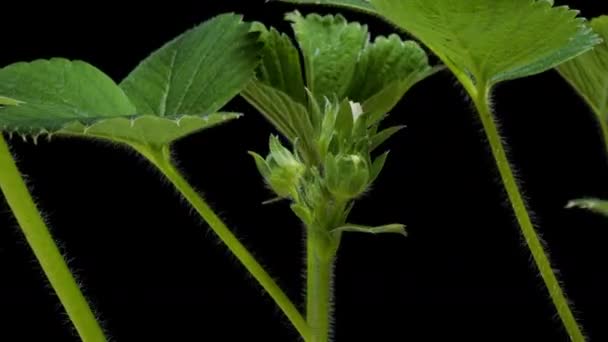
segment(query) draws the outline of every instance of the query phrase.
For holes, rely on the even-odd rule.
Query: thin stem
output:
[[[534,227],[509,162],[488,102],[489,89],[485,86],[478,88],[477,96],[473,98],[478,111],[499,171],[517,220],[522,231],[525,240],[532,254],[534,260],[549,292],[551,298],[571,340],[577,342],[586,341],[582,331],[575,319],[557,278],[553,271],[547,254]]]
[[[329,340],[332,310],[332,299],[333,293],[332,286],[334,254],[328,246],[327,239],[310,227],[309,226],[307,240],[307,321],[312,331],[311,342],[328,342]]]
[[[201,216],[220,239],[266,291],[279,307],[294,326],[305,341],[309,341],[310,329],[299,311],[287,296],[247,249],[240,242],[218,216],[213,211],[198,192],[194,190],[172,163],[168,146],[156,149],[149,147],[144,147],[134,146],[137,150],[154,164],[172,183],[176,188]]]
[[[4,138],[0,134],[0,187],[29,244],[60,301],[74,325],[83,342],[103,342],[107,341],[100,326],[54,241],[40,213],[37,208],[13,159]]]

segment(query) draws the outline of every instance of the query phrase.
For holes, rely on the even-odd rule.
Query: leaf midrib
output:
[[[173,83],[174,74],[173,70],[175,65],[176,58],[179,50],[175,49],[172,54],[170,63],[169,68],[168,82],[166,82],[163,93],[161,96],[162,100],[161,101],[161,106],[159,109],[159,115],[165,117],[166,113],[167,102],[171,88],[171,84]]]

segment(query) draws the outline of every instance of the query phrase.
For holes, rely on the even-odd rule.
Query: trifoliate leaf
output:
[[[263,83],[279,90],[290,96],[295,101],[305,105],[307,97],[303,78],[299,52],[287,35],[280,33],[275,28],[267,29],[262,25],[256,22],[255,30],[261,33],[261,39],[264,43],[263,56],[261,65],[257,69],[256,74],[257,80]]]
[[[594,31],[603,39],[603,43],[597,46],[592,50],[570,61],[559,66],[557,69],[560,73],[577,91],[584,99],[601,120],[608,121],[608,16],[602,16],[592,20],[591,25]]]
[[[125,92],[136,106],[138,114],[166,116],[175,115],[202,115],[216,112],[241,91],[245,85],[253,76],[253,72],[259,62],[259,52],[261,47],[258,41],[258,34],[250,32],[251,25],[243,23],[241,15],[225,14],[214,18],[181,35],[158,50],[140,64],[120,85]]]
[[[141,63],[119,87],[109,77],[87,63],[62,59],[40,60],[29,63],[17,63],[0,69],[0,93],[3,97],[18,101],[18,105],[0,107],[0,128],[6,131],[37,135],[43,132],[103,138],[138,145],[168,145],[173,141],[197,131],[237,117],[237,113],[214,113],[242,89],[251,78],[258,63],[261,46],[257,42],[257,33],[251,33],[249,24],[243,23],[240,16],[229,14],[219,16],[185,33],[172,41]]]
[[[351,83],[359,55],[363,49],[368,38],[367,28],[355,22],[349,23],[342,15],[330,16],[321,16],[314,13],[304,17],[297,11],[289,14],[285,17],[291,21],[298,42],[304,58],[306,77],[306,85],[320,103],[325,98],[337,97],[339,99],[344,99]]]
[[[395,34],[391,34],[388,38],[383,36],[377,37],[373,43],[368,43],[361,52],[356,63],[356,69],[353,74],[353,78],[350,83],[350,88],[347,92],[349,99],[360,102],[367,100],[394,82],[402,80],[413,74],[423,73],[430,68],[427,55],[415,41],[403,41],[400,37]]]
[[[574,200],[568,203],[567,208],[578,208],[587,209],[594,212],[601,214],[608,217],[608,201],[604,200],[597,199],[591,198],[584,199]]]
[[[368,4],[357,7],[387,19],[415,36],[437,54],[458,77],[470,93],[474,92],[478,84],[491,85],[501,81],[523,77],[539,73],[556,66],[587,51],[600,41],[585,23],[584,19],[576,17],[577,12],[565,6],[551,7],[551,1],[527,0],[471,0],[463,1],[441,0],[370,0]],[[316,1],[312,0],[287,0],[296,3],[318,3],[353,8],[353,4],[343,0]]]
[[[441,67],[433,68],[429,66],[428,57],[422,48],[414,41],[402,41],[397,35],[393,34],[388,37],[377,37],[375,41],[366,45],[360,56],[347,93],[348,98],[363,103],[364,110],[371,113],[368,124],[373,124],[382,119],[384,115],[394,108],[408,90],[420,81],[442,69]]]
[[[366,26],[355,23],[349,23],[340,15],[321,16],[314,14],[304,17],[297,11],[287,15],[287,19],[293,22],[294,31],[303,54],[308,88],[320,103],[325,98],[336,97],[340,100],[346,98],[363,104],[364,111],[377,110],[385,114],[393,108],[401,97],[410,87],[430,74],[430,68],[426,54],[416,42],[410,41],[403,42],[396,34],[388,37],[377,37],[373,43],[369,41],[369,34]],[[378,96],[371,102],[365,105],[368,100]],[[399,97],[389,96],[396,92]],[[393,92],[386,94],[389,87]]]
[[[482,83],[491,85],[501,81],[523,77],[542,72],[583,53],[598,43],[598,39],[581,18],[576,18],[577,12],[565,6],[553,7],[545,1],[529,0],[472,0],[462,1],[440,0],[370,0],[377,12],[417,37],[439,56],[461,79],[467,77],[471,84]]]
[[[280,132],[292,142],[298,138],[309,160],[322,160],[325,152],[315,153],[315,146],[327,147],[331,137],[326,131],[333,131],[333,120],[331,127],[326,126],[328,109],[322,110],[322,106],[332,102],[339,103],[349,99],[361,103],[363,112],[370,112],[368,126],[377,123],[393,108],[409,88],[435,71],[429,64],[425,53],[415,42],[403,42],[396,34],[387,38],[379,37],[372,44],[366,27],[355,23],[349,23],[341,16],[321,16],[314,14],[304,17],[297,12],[286,15],[293,27],[304,61],[305,85],[300,77],[293,77],[292,85],[285,75],[293,75],[300,66],[297,51],[289,39],[275,31],[259,28],[266,43],[265,56],[256,81],[251,83],[241,94],[276,126]],[[309,95],[306,101],[300,101],[301,94],[292,87],[297,85]],[[321,143],[313,143],[320,139],[326,139]],[[268,75],[271,69],[276,75]],[[296,67],[287,67],[291,63]]]

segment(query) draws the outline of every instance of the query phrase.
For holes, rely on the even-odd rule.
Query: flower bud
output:
[[[355,198],[363,193],[367,188],[370,176],[369,168],[364,158],[356,154],[339,155],[335,156],[328,153],[325,164],[325,180],[328,190],[336,197],[343,200],[347,200]]]
[[[272,136],[270,142],[270,154],[267,159],[267,164],[269,167],[270,171],[266,179],[271,188],[281,197],[296,197],[300,181],[305,171],[305,165],[296,158],[293,153],[283,146],[281,144],[279,140],[276,136]]]

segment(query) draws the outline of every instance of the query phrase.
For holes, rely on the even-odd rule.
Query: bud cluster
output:
[[[291,151],[282,144],[277,136],[271,136],[269,144],[270,152],[266,158],[252,152],[258,169],[268,185],[279,198],[292,200],[292,209],[307,226],[330,230],[344,224],[349,207],[352,201],[363,194],[368,189],[383,167],[386,155],[381,156],[375,163],[371,160],[372,144],[371,134],[376,130],[370,128],[366,120],[367,116],[362,110],[360,104],[347,101],[336,103],[327,101],[323,113],[323,120],[319,132],[315,133],[314,145],[317,149],[313,152],[318,158],[318,162],[306,162],[301,156],[297,142]]]

